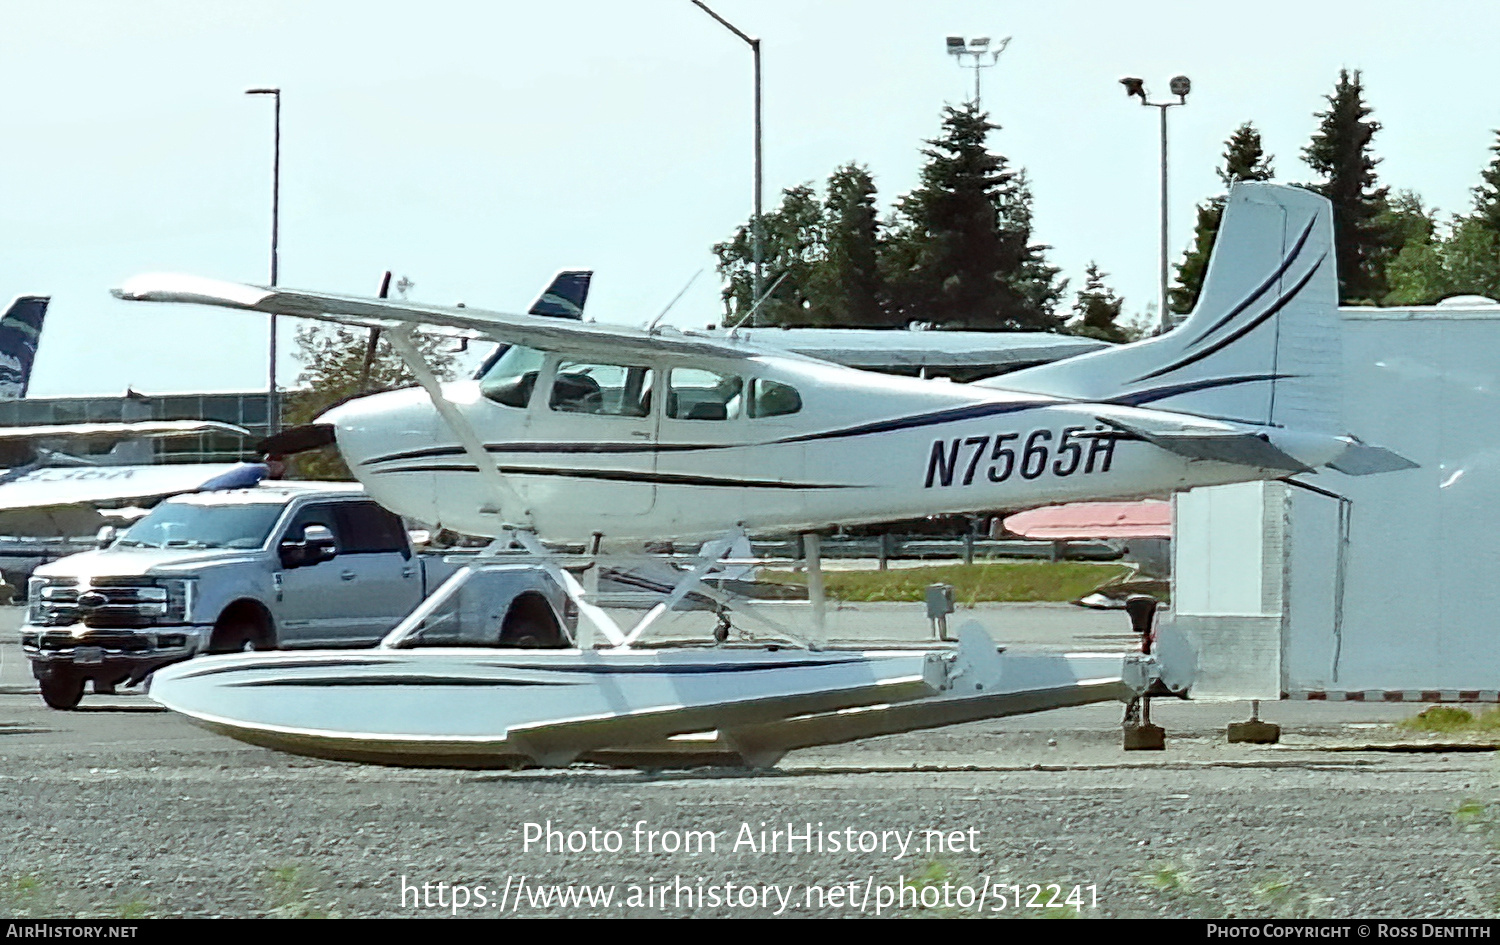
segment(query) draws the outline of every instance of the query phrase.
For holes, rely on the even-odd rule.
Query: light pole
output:
[[[691,0],[694,4],[750,46],[753,58],[754,94],[754,167],[753,214],[751,224],[752,254],[753,265],[751,310],[749,327],[754,327],[754,307],[760,302],[763,280],[762,198],[763,194],[761,60],[759,39],[748,35],[730,23],[700,0]]]
[[[1169,87],[1172,94],[1178,97],[1178,101],[1150,102],[1142,78],[1126,77],[1119,80],[1125,87],[1128,96],[1139,97],[1143,106],[1158,108],[1160,113],[1160,196],[1159,315],[1160,320],[1159,333],[1164,333],[1173,327],[1168,305],[1168,173],[1167,150],[1167,110],[1171,107],[1183,105],[1191,87],[1188,77],[1180,75],[1170,79]]]
[[[994,67],[1012,37],[1005,37],[992,47],[990,37],[978,37],[967,40],[960,36],[947,36],[946,41],[947,52],[954,57],[960,68],[973,68],[975,76],[974,99],[976,110],[980,107],[980,83],[981,69]],[[990,55],[990,61],[986,64],[982,60],[985,55]],[[964,57],[972,58],[972,63],[964,63]]]
[[[279,199],[280,130],[281,90],[277,88],[254,88],[246,90],[246,95],[271,95],[274,99],[274,123],[270,278],[269,285],[275,287],[278,283]],[[281,418],[277,385],[277,315],[271,314],[270,319],[269,342],[268,397],[268,426],[270,435],[279,432]]]

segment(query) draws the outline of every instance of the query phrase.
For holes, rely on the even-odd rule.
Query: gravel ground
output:
[[[979,915],[1493,917],[1500,899],[1500,832],[1459,810],[1468,799],[1500,797],[1493,751],[1337,751],[1391,738],[1386,723],[1413,713],[1414,706],[1282,703],[1264,713],[1288,728],[1281,747],[1225,745],[1222,725],[1247,714],[1243,706],[1158,703],[1154,714],[1170,734],[1166,752],[1126,754],[1119,749],[1118,705],[1089,706],[792,754],[774,771],[637,772],[583,769],[494,773],[380,768],[298,758],[238,744],[195,728],[138,696],[86,697],[82,712],[58,713],[42,707],[8,634],[0,638],[0,915],[374,916],[462,915],[738,916],[888,914],[954,917]],[[824,849],[764,850],[759,833],[788,825],[822,834]],[[614,897],[609,903],[540,901],[556,884]],[[694,830],[704,849],[661,852]],[[829,848],[850,839],[878,847],[853,853]],[[561,835],[526,843],[549,822]],[[1084,622],[1067,631],[1102,635],[1101,625]],[[943,849],[927,849],[928,831],[942,831]],[[1044,908],[1041,903],[1070,896],[1075,906]],[[1033,906],[1016,907],[1014,885]]]

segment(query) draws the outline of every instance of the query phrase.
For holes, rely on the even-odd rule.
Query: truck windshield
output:
[[[281,504],[260,503],[208,506],[189,503],[169,502],[161,504],[129,529],[117,543],[121,546],[250,549],[262,546],[283,509]]]

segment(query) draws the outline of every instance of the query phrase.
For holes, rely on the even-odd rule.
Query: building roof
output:
[[[1136,502],[1099,502],[1077,503],[1039,508],[1009,516],[1003,522],[1007,530],[1024,538],[1048,540],[1089,540],[1123,538],[1171,538],[1171,504],[1157,499]]]

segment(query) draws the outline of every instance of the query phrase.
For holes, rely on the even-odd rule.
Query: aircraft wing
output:
[[[739,341],[711,339],[665,327],[656,331],[543,316],[502,313],[471,308],[439,306],[240,284],[183,275],[150,274],[131,278],[112,293],[123,300],[204,304],[273,314],[316,319],[387,330],[411,325],[460,337],[488,337],[499,341],[552,350],[595,351],[605,354],[639,353],[644,354],[676,353],[701,356],[747,358],[771,352]]]
[[[264,477],[266,469],[262,464],[228,463],[99,466],[13,469],[0,475],[0,511],[150,499],[187,492],[251,487]]]
[[[215,421],[189,421],[174,421],[107,422],[0,427],[0,441],[9,441],[54,438],[81,439],[95,439],[172,438],[217,432],[248,436],[250,431],[233,424]]]

